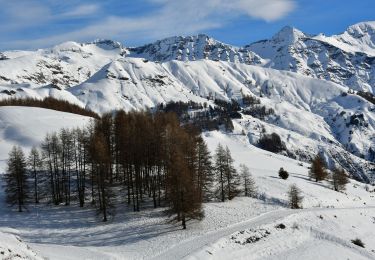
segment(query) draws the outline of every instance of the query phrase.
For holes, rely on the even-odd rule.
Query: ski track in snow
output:
[[[254,218],[217,231],[210,232],[198,238],[194,238],[177,244],[168,250],[152,258],[153,260],[174,259],[184,259],[193,253],[198,251],[204,247],[213,243],[221,238],[226,237],[234,233],[234,232],[250,228],[255,228],[267,224],[274,223],[288,216],[312,212],[319,212],[343,210],[352,210],[365,209],[363,208],[343,208],[339,209],[337,208],[333,209],[327,208],[326,209],[320,208],[311,208],[309,209],[295,210],[285,209],[268,212]],[[321,239],[333,241],[337,243],[338,242],[345,245],[349,244],[347,242],[322,232],[315,231],[315,235]],[[359,251],[370,259],[375,256],[367,253],[367,254],[361,250]],[[375,209],[375,207],[366,207],[366,209]]]

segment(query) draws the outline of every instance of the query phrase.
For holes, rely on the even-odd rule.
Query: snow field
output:
[[[218,143],[229,147],[237,167],[242,162],[249,167],[258,187],[258,193],[263,200],[240,197],[225,203],[214,202],[204,204],[205,217],[201,222],[195,221],[188,222],[188,229],[183,231],[180,226],[169,222],[162,208],[155,210],[147,206],[138,214],[123,204],[118,204],[116,217],[107,223],[101,223],[92,207],[80,208],[76,205],[55,207],[47,205],[31,206],[28,212],[16,213],[4,205],[3,194],[0,194],[0,235],[6,239],[11,236],[14,242],[8,248],[15,247],[17,254],[24,254],[31,259],[41,257],[52,259],[132,259],[149,259],[155,256],[160,259],[178,259],[184,257],[206,257],[201,251],[204,246],[214,245],[238,231],[260,228],[264,226],[270,229],[281,221],[287,226],[285,235],[273,232],[266,238],[271,244],[255,248],[246,249],[229,246],[223,249],[228,258],[233,257],[227,251],[234,253],[239,257],[249,250],[260,250],[288,258],[310,250],[310,239],[320,250],[323,258],[328,250],[340,248],[338,257],[345,254],[355,257],[368,257],[371,251],[351,247],[350,240],[356,235],[369,245],[373,242],[370,237],[372,231],[368,226],[359,228],[365,217],[371,220],[372,208],[362,209],[374,205],[374,192],[366,191],[365,185],[354,181],[347,185],[345,193],[334,192],[327,182],[317,184],[307,179],[307,164],[282,156],[263,151],[250,144],[247,137],[240,134],[241,127],[236,124],[234,134],[228,134],[216,131],[204,133],[204,137],[211,151],[214,151]],[[2,152],[14,144],[20,144],[26,151],[33,145],[39,145],[46,133],[55,128],[81,126],[89,122],[89,118],[39,108],[0,107],[2,140],[0,144],[3,158],[7,159],[7,152]],[[301,211],[285,210],[288,186],[295,182],[303,193],[304,198],[303,205],[305,209]],[[332,233],[333,238],[319,232],[325,231],[327,227],[315,219],[320,210],[324,220],[331,221],[331,211],[338,215],[338,220],[332,223],[341,231],[341,220],[346,225],[353,222],[357,228],[353,234],[351,229],[339,233]],[[284,167],[290,174],[288,180],[280,180],[277,175],[280,167]],[[303,220],[307,223],[299,231],[289,228]],[[295,233],[297,240],[303,242],[282,244]],[[284,251],[279,248],[290,248],[297,243],[301,251]],[[354,212],[361,212],[366,215],[356,223]],[[13,235],[19,236],[23,243],[15,239]],[[272,243],[279,244],[276,249],[272,249]],[[10,139],[8,129],[14,129]],[[231,249],[239,249],[238,254]],[[29,246],[29,251],[22,251]],[[267,257],[258,253],[263,259]]]

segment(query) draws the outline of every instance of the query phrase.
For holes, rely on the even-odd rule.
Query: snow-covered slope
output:
[[[25,260],[41,260],[45,258],[38,256],[38,254],[33,251],[27,244],[22,241],[19,237],[10,233],[17,232],[19,231],[7,228],[5,229],[0,229],[0,259]]]
[[[192,101],[211,104],[215,98],[229,101],[233,99],[241,101],[243,95],[257,96],[265,106],[275,109],[275,114],[263,120],[259,120],[248,116],[239,121],[244,131],[249,134],[249,140],[253,145],[258,141],[260,128],[264,127],[268,133],[276,132],[280,134],[290,153],[298,158],[307,160],[320,151],[327,155],[327,159],[345,163],[347,169],[360,179],[367,181],[370,171],[370,165],[359,157],[369,160],[373,157],[370,148],[375,145],[374,131],[375,127],[374,105],[354,94],[345,94],[348,88],[327,81],[315,79],[294,73],[238,63],[221,61],[201,60],[189,62],[173,61],[162,63],[147,61],[141,58],[119,58],[106,65],[81,84],[62,91],[49,86],[38,87],[27,85],[11,84],[0,86],[0,92],[8,91],[0,95],[3,99],[10,96],[21,97],[29,96],[38,97],[51,96],[64,99],[100,113],[121,109],[128,111],[155,107],[159,104],[171,101]]]
[[[271,39],[250,44],[245,48],[256,53],[268,61],[265,66],[283,70],[293,71],[303,75],[329,80],[349,87],[356,90],[362,90],[374,93],[375,77],[375,22],[364,22],[349,27],[344,33],[328,37],[321,34],[317,36],[311,36],[291,27],[285,27]]]
[[[327,155],[327,160],[346,164],[346,168],[362,180],[367,180],[371,167],[367,161],[375,160],[375,133],[374,105],[355,94],[345,94],[351,88],[373,91],[374,82],[374,22],[368,22],[351,26],[347,31],[340,35],[328,37],[322,35],[310,36],[294,28],[285,27],[271,39],[252,44],[244,48],[238,48],[219,42],[205,35],[186,37],[173,37],[140,47],[126,48],[120,44],[109,40],[101,40],[84,44],[69,42],[47,49],[35,51],[7,51],[0,55],[0,99],[12,97],[30,97],[41,98],[50,96],[68,101],[101,113],[118,109],[133,110],[155,107],[159,104],[171,101],[192,101],[211,104],[213,99],[241,100],[242,95],[251,95],[259,97],[264,105],[275,110],[275,115],[262,120],[246,116],[238,122],[249,136],[249,141],[254,145],[259,137],[257,129],[265,128],[268,133],[277,132],[286,144],[292,156],[307,160],[314,154],[320,151]],[[265,65],[276,69],[263,68]]]
[[[365,53],[373,57],[375,56],[375,21],[370,21],[368,22],[362,22],[348,27],[348,28],[344,33],[330,37],[324,37],[323,35],[319,35],[323,40],[331,43],[331,44],[343,49],[349,52],[360,52]]]
[[[362,260],[374,259],[375,255],[373,247],[375,241],[371,230],[374,224],[371,218],[375,209],[330,209],[318,211],[309,211],[296,214],[281,218],[274,222],[268,223],[261,223],[257,227],[251,226],[240,229],[236,232],[218,239],[214,242],[206,245],[190,255],[187,259],[248,259],[249,255],[253,259],[286,259],[290,260],[307,259],[328,259],[332,260],[349,259],[355,259]],[[365,248],[360,247],[352,243],[352,240],[360,237],[361,241],[365,241]]]
[[[39,146],[47,133],[58,131],[62,128],[69,128],[82,127],[90,121],[90,118],[78,115],[46,109],[30,107],[10,107],[0,107],[0,172],[4,171],[9,152],[13,145],[19,145],[27,152],[34,146]]]
[[[8,84],[27,83],[38,86],[43,85],[52,84],[60,88],[64,88],[76,85],[89,78],[106,64],[122,55],[126,52],[122,45],[116,42],[105,40],[98,40],[91,43],[82,44],[74,42],[68,42],[61,44],[49,49],[42,49],[35,51],[11,51],[3,52],[0,61],[0,83]]]
[[[185,232],[167,221],[162,209],[148,209],[135,213],[122,204],[118,205],[118,214],[111,223],[99,224],[93,208],[33,205],[25,215],[13,212],[4,205],[3,191],[0,187],[0,257],[31,259],[47,258],[52,259],[147,259],[155,256],[159,259],[177,259],[185,257],[195,259],[246,259],[249,255],[262,259],[320,259],[350,257],[354,259],[374,259],[375,253],[373,234],[375,201],[373,187],[351,180],[344,192],[334,192],[329,182],[316,183],[308,180],[308,160],[320,151],[331,166],[341,165],[360,181],[368,181],[374,172],[374,165],[369,162],[375,159],[370,151],[375,145],[375,106],[353,92],[347,93],[350,88],[374,91],[374,22],[353,25],[343,34],[331,37],[307,35],[291,27],[286,27],[270,40],[259,42],[243,48],[233,47],[203,35],[188,37],[173,37],[140,47],[126,48],[116,42],[104,40],[84,44],[68,42],[49,49],[34,51],[8,51],[0,54],[0,99],[12,97],[30,97],[41,98],[50,96],[68,101],[101,113],[118,109],[135,110],[150,108],[169,101],[193,101],[214,106],[213,99],[241,101],[243,95],[255,96],[268,108],[274,108],[275,114],[262,119],[243,114],[241,119],[233,119],[234,129],[231,134],[217,131],[202,133],[212,153],[219,143],[230,148],[237,167],[241,162],[249,167],[258,187],[259,199],[237,198],[227,203],[204,203],[205,219],[201,222],[189,222]],[[39,108],[23,107],[0,107],[0,173],[4,170],[7,156],[12,145],[21,145],[27,152],[34,145],[39,145],[46,134],[64,127],[79,127],[88,123],[91,118]],[[288,149],[283,155],[269,153],[254,146],[262,134],[278,133]],[[303,191],[303,211],[285,210],[288,186],[294,183]],[[291,174],[287,180],[278,179],[277,172],[281,166]],[[366,248],[359,248],[350,242],[358,236],[366,243]],[[280,223],[285,223],[286,229],[274,228]],[[243,242],[259,238],[256,244]]]
[[[205,218],[201,221],[188,221],[188,230],[181,230],[179,226],[166,222],[165,208],[146,208],[139,212],[134,212],[124,204],[117,204],[116,216],[110,223],[99,222],[93,207],[35,205],[31,205],[28,212],[16,213],[4,205],[3,194],[0,190],[0,253],[3,248],[11,250],[25,259],[75,259],[79,258],[94,259],[150,259],[156,256],[157,259],[179,259],[183,257],[209,258],[207,251],[214,254],[212,258],[232,259],[244,252],[259,252],[253,255],[263,259],[265,254],[276,258],[278,254],[288,258],[304,252],[310,252],[318,245],[323,258],[326,251],[335,249],[335,256],[347,255],[367,259],[374,258],[372,229],[375,204],[373,186],[367,192],[365,184],[351,180],[345,192],[334,192],[328,182],[316,183],[308,179],[308,164],[256,148],[248,142],[247,136],[240,135],[241,127],[237,123],[233,134],[227,134],[217,131],[204,133],[204,138],[213,153],[218,143],[230,148],[237,168],[241,162],[249,167],[256,182],[259,199],[238,197],[228,203],[214,202],[204,204]],[[32,108],[4,107],[1,111],[1,118],[13,131],[33,139],[33,144],[39,144],[45,135],[55,127],[68,126],[72,127],[79,126],[87,122],[87,118],[49,110]],[[293,183],[297,184],[304,196],[302,211],[285,209],[288,186]],[[257,234],[260,229],[268,229],[272,234],[255,244],[238,245],[229,238],[243,231],[244,238]],[[283,167],[291,174],[287,180],[282,180],[277,177],[279,167]],[[350,241],[358,236],[366,245],[365,249],[357,249]],[[287,225],[285,230],[275,229],[274,226],[281,223]],[[27,142],[13,141],[27,148]],[[44,120],[35,120],[34,114],[40,115]],[[293,244],[298,246],[296,250],[290,249]],[[293,228],[295,222],[299,228]],[[4,149],[0,143],[0,151]]]

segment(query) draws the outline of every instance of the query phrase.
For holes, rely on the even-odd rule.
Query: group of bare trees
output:
[[[12,205],[17,205],[20,212],[22,212],[25,206],[26,202],[28,198],[28,188],[26,166],[26,161],[24,153],[20,147],[13,147],[9,154],[9,159],[7,163],[7,170],[4,176],[5,186],[6,202]]]
[[[39,149],[33,147],[27,159],[20,147],[14,147],[9,154],[8,166],[5,176],[7,203],[16,204],[21,212],[27,202],[38,203],[42,201],[50,202],[56,205],[69,205],[74,201],[82,208],[87,203],[96,206],[102,217],[103,221],[107,221],[115,204],[124,202],[135,211],[139,211],[149,202],[155,207],[167,207],[171,217],[181,223],[185,230],[188,219],[199,219],[203,218],[202,202],[213,200],[224,201],[232,199],[240,194],[251,197],[256,197],[256,185],[248,167],[241,164],[239,173],[234,166],[234,161],[229,149],[219,144],[212,157],[199,131],[190,125],[182,126],[174,113],[159,113],[135,112],[127,113],[120,111],[113,115],[107,113],[83,129],[62,129],[57,133],[47,134]],[[329,173],[321,156],[316,156],[312,161],[309,177],[317,181],[327,180]],[[348,181],[347,173],[340,169],[333,169],[331,176],[332,188],[337,191],[343,190]],[[296,185],[292,185],[288,192],[290,208],[300,208],[302,199],[301,192]]]
[[[312,159],[309,174],[310,179],[315,180],[313,181],[318,182],[326,180],[330,180],[333,189],[338,192],[346,189],[346,185],[349,181],[348,174],[343,169],[339,168],[335,168],[331,171],[331,175],[327,168],[323,158],[318,154]],[[288,198],[289,206],[294,209],[302,208],[302,199],[303,201],[302,191],[298,188],[296,184],[292,184],[288,190]],[[282,168],[280,168],[279,177],[283,179],[288,179],[288,173]]]
[[[31,168],[34,185],[35,200],[36,204],[39,200],[38,196],[48,196],[53,204],[58,205],[62,203],[69,205],[72,199],[72,192],[73,186],[77,192],[75,195],[80,202],[80,206],[84,206],[84,199],[85,195],[82,191],[84,188],[88,161],[89,137],[87,130],[76,129],[72,130],[65,129],[61,129],[59,133],[47,134],[39,150],[35,148],[32,149],[29,156],[29,167]]]
[[[339,168],[335,168],[333,169],[331,174],[330,175],[328,171],[323,158],[319,155],[316,155],[314,159],[312,160],[310,169],[309,173],[309,177],[317,182],[331,179],[332,188],[336,191],[340,191],[345,190],[345,186],[349,181],[348,174],[343,169]]]
[[[116,203],[126,203],[135,211],[139,211],[150,202],[155,207],[167,207],[170,214],[186,228],[186,221],[190,219],[199,219],[203,217],[202,202],[213,200],[230,200],[242,192],[247,196],[255,196],[255,183],[247,167],[243,165],[240,176],[233,165],[233,159],[228,148],[219,145],[213,157],[199,132],[189,125],[181,126],[174,113],[159,113],[135,112],[127,113],[120,111],[113,115],[107,114],[96,120],[83,129],[62,129],[57,133],[47,134],[39,149],[33,147],[27,159],[23,154],[22,149],[15,147],[9,155],[8,168],[6,177],[9,196],[8,202],[19,204],[20,210],[26,201],[38,203],[44,201],[57,205],[76,203],[81,207],[88,203],[96,206],[102,216],[103,221],[107,221]]]

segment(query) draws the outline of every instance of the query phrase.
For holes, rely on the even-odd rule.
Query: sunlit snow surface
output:
[[[353,181],[347,185],[347,190],[343,193],[333,192],[328,182],[316,183],[307,179],[307,164],[261,150],[249,144],[248,137],[240,134],[240,125],[236,123],[234,132],[230,134],[215,131],[202,134],[212,152],[219,143],[229,147],[235,160],[235,164],[244,163],[249,166],[257,184],[262,200],[240,197],[225,203],[208,203],[204,205],[205,217],[203,221],[188,222],[188,230],[182,231],[180,225],[168,223],[163,209],[154,209],[147,207],[139,213],[133,213],[131,208],[118,204],[116,216],[107,223],[102,223],[91,206],[80,208],[76,205],[55,207],[51,205],[29,206],[28,212],[18,213],[4,205],[3,192],[0,196],[0,237],[7,243],[1,243],[0,247],[8,249],[20,255],[20,259],[38,259],[45,257],[53,259],[147,259],[155,257],[159,259],[178,259],[182,258],[203,259],[249,259],[250,254],[255,259],[298,259],[299,254],[308,259],[341,259],[343,255],[355,259],[370,259],[375,258],[373,237],[375,210],[374,192],[366,192],[364,184]],[[14,129],[13,139],[6,139],[7,147],[13,144],[19,144],[27,149],[30,144],[38,144],[43,138],[45,133],[63,126],[68,127],[82,126],[88,122],[89,118],[43,109],[8,107],[0,109],[1,120]],[[285,209],[288,185],[295,183],[303,190],[304,202],[304,210],[298,211]],[[245,240],[249,237],[262,233],[267,229],[271,234],[254,243],[241,245],[235,242]],[[291,174],[287,180],[278,179],[277,172],[281,166]],[[350,242],[358,236],[366,245],[365,249],[359,248]],[[39,114],[41,121],[30,120],[32,114]],[[287,227],[282,230],[274,227],[282,222]],[[5,150],[3,138],[0,151]],[[33,140],[26,143],[22,140]]]
[[[205,220],[188,222],[188,229],[183,231],[178,224],[169,223],[163,209],[153,209],[146,204],[140,213],[134,213],[122,203],[118,203],[116,216],[107,223],[102,223],[91,206],[80,208],[76,205],[54,207],[50,205],[30,206],[27,212],[17,213],[4,204],[3,187],[0,188],[0,259],[164,259],[375,259],[375,193],[372,186],[366,191],[365,185],[352,180],[345,192],[334,192],[328,182],[316,183],[308,179],[308,164],[261,150],[255,147],[263,129],[268,133],[276,132],[286,144],[288,150],[301,159],[307,159],[321,151],[333,167],[333,156],[345,155],[364,171],[356,177],[368,177],[367,161],[369,148],[375,146],[375,106],[355,94],[341,95],[349,89],[373,91],[375,69],[370,63],[374,55],[374,22],[352,25],[342,34],[329,37],[322,35],[310,36],[288,26],[269,40],[252,44],[241,49],[221,43],[203,35],[195,37],[172,37],[139,49],[127,48],[116,42],[103,40],[85,44],[67,42],[49,49],[33,51],[8,51],[0,55],[0,98],[19,97],[53,97],[66,100],[99,113],[120,109],[128,111],[149,108],[171,101],[193,101],[213,105],[212,98],[241,100],[242,94],[258,96],[264,105],[275,110],[275,115],[263,120],[247,116],[234,120],[234,130],[231,134],[217,131],[202,133],[212,153],[219,143],[230,148],[237,167],[242,162],[249,167],[258,187],[259,199],[238,197],[227,203],[204,203]],[[56,131],[63,127],[83,127],[91,118],[46,109],[25,107],[0,107],[0,172],[4,171],[9,150],[14,145],[20,145],[27,152],[34,146],[38,146],[48,132]],[[288,186],[294,183],[303,191],[303,210],[290,210],[286,208]],[[363,125],[358,127],[349,124],[352,115],[363,115]],[[287,180],[278,179],[277,172],[281,166],[291,174]],[[358,247],[350,242],[357,237],[365,243],[365,248]],[[275,227],[283,222],[285,229]]]

